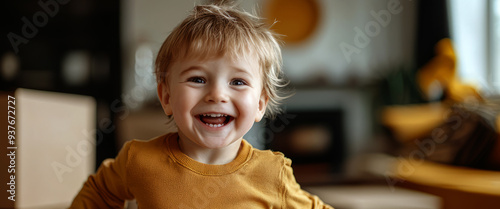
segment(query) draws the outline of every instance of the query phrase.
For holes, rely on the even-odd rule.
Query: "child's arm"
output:
[[[296,182],[291,165],[291,160],[285,157],[285,164],[282,170],[283,188],[283,202],[284,208],[300,208],[323,209],[332,209],[334,208],[326,204],[316,196],[309,193],[301,189],[300,185]]]
[[[128,153],[132,143],[128,142],[124,146],[116,158],[117,159],[108,159],[103,161],[96,174],[90,176],[83,186],[81,190],[75,198],[70,208],[72,209],[87,208],[124,208],[125,200],[134,198],[127,186],[126,169],[128,158]]]

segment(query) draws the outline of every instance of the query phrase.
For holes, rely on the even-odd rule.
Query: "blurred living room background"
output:
[[[259,14],[278,33],[283,35],[283,68],[290,83],[288,90],[294,95],[282,104],[285,111],[274,120],[267,119],[255,125],[245,137],[255,148],[280,151],[292,159],[297,181],[307,190],[337,208],[497,208],[500,202],[500,0],[463,1],[459,0],[239,0],[241,9]],[[104,159],[114,157],[126,141],[134,139],[145,140],[175,130],[169,126],[156,96],[156,81],[153,73],[155,57],[163,41],[174,27],[187,16],[194,5],[220,1],[216,0],[40,0],[36,1],[4,1],[0,15],[2,38],[0,50],[0,88],[2,107],[6,110],[8,94],[16,98],[16,147],[16,204],[2,195],[0,208],[67,208],[89,174],[94,173]],[[7,191],[10,173],[2,172],[0,188]],[[1,146],[0,165],[7,168],[10,162]],[[8,147],[7,132],[2,131],[2,145]],[[2,117],[7,118],[7,112],[3,110]],[[3,120],[2,129],[9,125]],[[136,208],[132,201],[128,208]]]

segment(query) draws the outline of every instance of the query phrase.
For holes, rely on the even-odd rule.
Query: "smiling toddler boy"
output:
[[[257,150],[241,137],[247,133],[254,123],[259,121],[265,116],[272,116],[278,112],[278,105],[281,99],[277,91],[284,85],[281,73],[281,50],[274,34],[263,24],[259,18],[229,6],[213,5],[195,6],[191,15],[175,28],[162,45],[156,60],[157,91],[164,112],[174,120],[178,129],[178,133],[171,133],[146,141],[131,141],[126,143],[116,158],[104,161],[95,175],[91,175],[73,202],[71,208],[123,208],[125,200],[136,199],[139,208],[251,208],[331,208],[316,197],[302,190],[295,180],[291,166],[291,161],[278,152]]]

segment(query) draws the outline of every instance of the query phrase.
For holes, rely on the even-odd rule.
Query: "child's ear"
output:
[[[169,98],[170,96],[168,86],[165,82],[164,80],[163,82],[159,83],[157,87],[157,91],[160,102],[164,111],[166,115],[171,115],[173,114],[171,106],[169,102]]]
[[[258,107],[258,111],[255,118],[255,122],[260,122],[265,114],[267,105],[269,100],[269,99],[265,93],[262,93],[260,98],[259,101]]]

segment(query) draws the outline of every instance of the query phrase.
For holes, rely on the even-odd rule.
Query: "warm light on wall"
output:
[[[317,1],[313,0],[273,0],[267,2],[264,9],[268,24],[273,25],[273,29],[279,34],[284,35],[283,40],[287,43],[299,43],[307,39],[310,35],[314,33],[320,19],[320,9]]]

